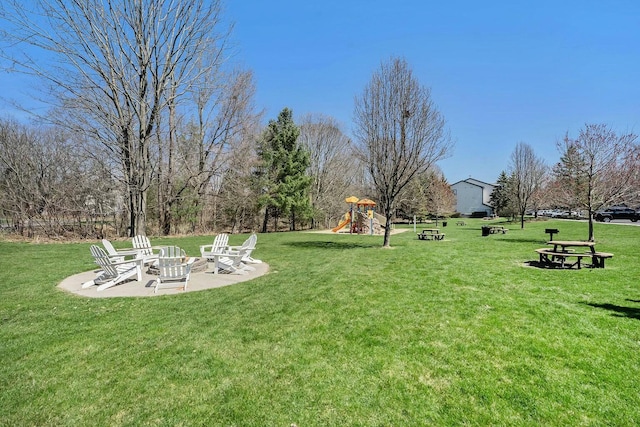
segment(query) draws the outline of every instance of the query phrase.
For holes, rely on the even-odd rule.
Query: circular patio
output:
[[[164,284],[157,294],[154,292],[157,275],[147,267],[143,267],[142,281],[131,280],[106,289],[102,291],[97,291],[97,286],[92,286],[83,290],[82,284],[95,278],[97,273],[93,270],[77,274],[64,279],[57,287],[63,290],[83,297],[96,298],[123,297],[146,297],[182,294],[186,292],[193,292],[222,287],[254,279],[265,274],[270,270],[268,264],[264,263],[249,265],[255,269],[244,274],[213,274],[213,263],[207,263],[207,268],[191,273],[186,291],[181,289],[183,283],[175,283],[175,287],[164,287],[170,284]]]

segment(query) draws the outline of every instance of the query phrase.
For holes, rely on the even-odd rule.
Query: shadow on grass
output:
[[[367,244],[355,242],[344,242],[322,241],[305,241],[301,242],[293,242],[285,243],[285,245],[294,247],[303,248],[331,249],[342,250],[360,248],[369,248],[380,247],[380,244]]]
[[[547,240],[534,238],[510,238],[506,239],[500,239],[500,241],[509,243],[513,242],[514,243],[536,243],[541,245],[545,245],[547,242]]]
[[[531,267],[539,268],[544,269],[550,269],[550,267],[536,260],[531,260],[533,261],[526,261],[525,260],[524,265]]]
[[[548,264],[538,262],[540,261],[538,260],[532,260],[530,261],[526,261],[525,260],[524,265],[531,267],[542,269],[557,270],[572,270],[579,271],[579,269],[569,267],[568,265],[564,267],[562,267],[559,265],[552,266]],[[589,266],[587,265],[583,265],[582,268],[589,268]]]
[[[529,261],[525,261],[524,265],[531,267],[543,269],[556,270],[581,271],[579,270],[584,269],[589,269],[596,268],[592,264],[586,263],[582,263],[580,268],[575,268],[574,269],[575,265],[571,263],[567,263],[564,267],[561,267],[559,263],[554,265],[550,265],[545,263],[542,263],[538,260],[533,260]]]
[[[585,303],[588,305],[597,308],[599,308],[615,312],[614,316],[621,317],[626,317],[640,320],[640,308],[628,307],[611,304],[609,304]]]

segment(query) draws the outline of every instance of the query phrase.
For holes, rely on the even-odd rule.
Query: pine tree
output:
[[[258,143],[258,155],[262,163],[257,172],[257,180],[261,194],[258,202],[265,210],[262,232],[266,232],[270,216],[274,219],[274,228],[276,231],[279,218],[283,215],[289,215],[289,230],[295,230],[297,218],[308,216],[311,210],[309,195],[311,179],[306,173],[310,163],[309,154],[298,141],[300,130],[293,121],[291,109],[285,108],[279,113],[277,121],[271,120]]]
[[[492,192],[490,201],[494,209],[494,213],[500,216],[511,215],[511,209],[509,209],[510,202],[509,178],[504,170],[503,170],[498,178],[496,187]]]

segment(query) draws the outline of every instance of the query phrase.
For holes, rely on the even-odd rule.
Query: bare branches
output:
[[[367,165],[374,184],[381,196],[387,219],[384,245],[389,246],[390,222],[396,196],[418,173],[426,172],[434,163],[446,157],[452,146],[451,140],[445,130],[445,120],[432,101],[429,89],[421,86],[414,76],[406,61],[396,58],[382,65],[380,70],[374,74],[360,97],[356,97],[355,108],[356,135],[360,143],[360,154]]]
[[[560,186],[564,187],[573,194],[573,199],[580,202],[589,214],[589,239],[593,241],[593,212],[604,206],[622,203],[633,203],[638,201],[638,186],[640,175],[640,148],[636,142],[637,137],[634,133],[618,134],[606,125],[602,124],[587,124],[579,133],[578,138],[572,139],[567,135],[562,143],[557,146],[562,154],[561,162],[556,167],[556,179]]]
[[[309,116],[303,118],[300,127],[300,141],[310,154],[309,174],[313,180],[310,191],[312,206],[314,211],[313,226],[319,221],[325,220],[324,227],[329,228],[329,220],[341,215],[344,211],[344,198],[348,196],[347,192],[354,180],[353,172],[358,161],[353,157],[353,149],[350,139],[343,133],[338,124],[333,118],[322,116]]]
[[[31,235],[36,231],[51,236],[60,236],[73,229],[75,233],[85,236],[94,233],[95,220],[103,218],[105,214],[113,212],[117,207],[113,183],[108,175],[104,176],[100,163],[87,161],[75,155],[73,143],[67,134],[55,129],[40,129],[30,128],[8,120],[2,120],[0,124],[0,208],[6,218],[11,220],[15,231],[21,234]]]
[[[516,205],[516,209],[521,218],[521,228],[524,228],[524,215],[531,202],[534,195],[542,186],[543,181],[547,168],[543,160],[536,156],[531,146],[522,142],[517,144],[515,149],[511,156],[510,169],[510,189]]]
[[[54,122],[82,136],[85,141],[101,146],[114,155],[120,166],[121,176],[127,186],[131,233],[144,232],[146,225],[146,194],[150,186],[153,169],[150,145],[157,139],[154,133],[160,117],[169,106],[175,107],[206,80],[202,77],[216,74],[225,57],[224,52],[228,30],[221,29],[219,1],[196,0],[176,2],[168,0],[117,0],[106,2],[99,0],[74,1],[58,0],[36,0],[34,10],[26,11],[22,2],[10,0],[1,9],[2,18],[13,22],[15,31],[3,34],[16,43],[26,43],[44,52],[46,61],[25,55],[11,57],[18,69],[36,76],[49,84],[49,99],[61,114],[54,116]]]

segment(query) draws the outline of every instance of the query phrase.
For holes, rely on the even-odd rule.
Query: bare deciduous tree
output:
[[[579,133],[578,137],[574,139],[567,134],[562,142],[558,144],[558,148],[562,155],[565,165],[556,167],[556,179],[566,192],[567,190],[572,199],[588,212],[589,220],[589,240],[594,241],[593,216],[594,212],[604,206],[622,203],[636,203],[638,196],[638,185],[640,181],[640,148],[636,142],[637,137],[634,133],[618,134],[604,124],[587,124]]]
[[[380,69],[376,72],[362,94],[355,100],[355,133],[359,142],[359,151],[363,161],[368,166],[372,181],[380,197],[386,220],[383,246],[387,248],[390,244],[391,222],[395,207],[396,198],[402,190],[418,173],[425,172],[436,162],[446,157],[452,145],[451,140],[445,130],[445,120],[432,101],[430,90],[420,84],[404,59],[393,58],[387,63],[383,63]]]
[[[255,91],[252,73],[240,71],[225,74],[219,69],[214,75],[201,75],[201,82],[193,90],[195,113],[186,126],[179,126],[175,105],[168,110],[169,138],[159,141],[158,164],[160,231],[164,234],[170,234],[173,208],[177,204],[190,204],[193,212],[202,212],[204,199],[211,194],[213,178],[221,179],[229,166],[228,161],[231,151],[240,147],[247,138],[254,135],[258,117],[253,112],[253,99]],[[184,198],[188,193],[194,196],[188,201]]]
[[[22,1],[6,0],[0,9],[0,17],[14,24],[3,33],[4,37],[17,43],[26,43],[46,53],[37,57],[29,57],[26,50],[12,57],[13,63],[25,72],[31,73],[49,83],[48,101],[60,107],[57,123],[83,135],[101,145],[119,164],[119,175],[127,187],[130,218],[130,234],[145,233],[147,218],[147,196],[153,172],[151,147],[159,116],[169,104],[173,104],[191,89],[200,76],[211,71],[209,65],[201,67],[203,53],[217,61],[222,61],[227,31],[221,31],[219,0],[196,0],[176,2],[167,0],[117,0],[106,2],[99,0],[74,1],[58,0],[35,0],[32,4],[35,10],[28,10]]]
[[[510,167],[510,188],[516,211],[521,219],[521,228],[524,228],[524,219],[525,213],[530,204],[535,193],[542,188],[543,179],[547,169],[543,159],[536,156],[531,146],[522,142],[517,144],[515,149],[511,156]]]
[[[116,207],[113,195],[113,181],[102,175],[100,165],[78,157],[74,152],[75,148],[68,135],[56,128],[37,128],[23,125],[11,120],[0,120],[0,210],[5,218],[9,220],[17,233],[31,237],[36,233],[53,237],[73,233],[84,236],[101,233],[101,223],[96,225],[96,220],[101,220]]]
[[[299,139],[309,152],[310,156],[309,173],[313,180],[310,192],[312,208],[313,207],[312,228],[316,227],[320,221],[324,221],[323,227],[330,228],[328,220],[342,214],[344,210],[344,199],[349,196],[348,190],[355,180],[354,173],[356,161],[350,139],[344,134],[335,120],[330,117],[308,115],[301,120]]]
[[[428,211],[433,213],[436,218],[436,226],[438,223],[438,219],[441,215],[453,212],[455,209],[456,198],[454,193],[442,172],[434,168],[434,170],[429,171],[428,176],[426,181],[427,185],[425,189],[425,197],[428,209]]]
[[[259,214],[258,199],[261,191],[253,185],[254,172],[259,165],[259,160],[255,152],[255,141],[259,132],[257,128],[252,138],[248,137],[240,142],[229,154],[227,162],[227,168],[223,175],[221,186],[217,199],[221,216],[229,226],[232,233],[247,231],[257,231],[259,227]]]
[[[455,209],[455,195],[439,167],[434,165],[425,173],[417,174],[415,178],[407,185],[399,197],[400,203],[399,207],[405,217],[408,215],[415,215],[419,217],[428,217],[430,214],[435,216],[437,225],[439,219],[443,214],[452,213]]]

